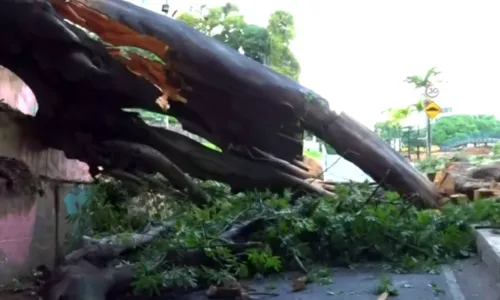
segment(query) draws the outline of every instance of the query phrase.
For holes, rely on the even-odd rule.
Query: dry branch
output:
[[[85,238],[89,244],[66,255],[64,260],[66,264],[74,263],[80,260],[84,259],[97,265],[104,265],[112,259],[117,257],[125,251],[134,249],[150,243],[163,232],[173,228],[176,222],[169,221],[157,226],[151,227],[149,230],[143,233],[127,233],[115,235],[98,239]]]
[[[146,232],[114,235],[96,240],[90,240],[91,244],[72,252],[66,256],[62,265],[57,268],[48,281],[41,286],[40,291],[40,295],[48,300],[59,300],[63,299],[72,300],[83,300],[87,299],[104,300],[110,290],[120,285],[129,285],[136,275],[135,267],[122,264],[111,263],[113,260],[126,251],[134,249],[149,244],[163,232],[172,228],[175,222],[169,221],[160,225],[149,228]]]
[[[112,151],[121,151],[126,153],[133,159],[138,161],[144,165],[149,169],[152,170],[156,169],[175,186],[179,189],[182,190],[186,189],[193,198],[193,202],[200,204],[200,205],[208,203],[209,199],[208,195],[203,192],[187,175],[166,157],[161,153],[155,149],[145,145],[134,143],[116,140],[114,141],[106,141],[102,143],[104,147]]]
[[[66,256],[62,265],[58,267],[47,282],[43,284],[39,294],[49,300],[58,300],[65,299],[70,300],[99,299],[105,299],[110,290],[128,287],[138,272],[134,266],[113,262],[119,255],[131,250],[144,246],[150,243],[162,233],[174,227],[175,222],[167,221],[160,225],[152,227],[142,233],[119,234],[97,239],[86,237],[86,241],[90,244],[72,252]],[[259,248],[263,244],[252,242],[236,243],[231,240],[244,238],[254,231],[261,229],[258,223],[262,223],[263,219],[257,219],[236,225],[221,235],[220,240],[224,242],[223,246],[233,253],[240,254],[251,248]],[[187,266],[211,266],[218,267],[218,263],[206,253],[206,249],[197,248],[195,249],[171,249],[165,253],[159,264],[179,262]]]

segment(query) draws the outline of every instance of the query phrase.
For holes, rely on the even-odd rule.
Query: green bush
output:
[[[493,156],[498,157],[500,156],[500,143],[495,143],[495,145],[494,145],[492,150]]]
[[[298,268],[306,269],[311,272],[319,265],[341,264],[347,266],[366,261],[374,260],[385,261],[393,270],[406,271],[416,268],[433,269],[437,264],[469,256],[474,250],[474,238],[469,229],[470,223],[485,222],[500,224],[500,203],[493,201],[483,201],[462,205],[449,204],[441,210],[419,210],[393,192],[373,194],[373,187],[367,184],[338,185],[335,197],[302,197],[291,205],[290,194],[280,195],[269,193],[251,193],[232,195],[226,185],[212,182],[201,182],[200,186],[212,195],[213,201],[205,207],[198,207],[190,203],[180,193],[167,191],[157,196],[157,210],[155,214],[139,214],[132,209],[131,197],[137,201],[137,191],[118,187],[122,184],[115,182],[112,189],[103,187],[111,182],[97,184],[92,197],[85,205],[83,210],[72,221],[78,220],[82,225],[79,233],[97,237],[113,234],[123,234],[141,231],[147,222],[175,221],[175,230],[165,233],[147,247],[138,250],[125,259],[142,270],[135,284],[137,291],[154,291],[167,286],[193,287],[203,283],[218,283],[234,278]],[[247,249],[237,253],[231,251],[233,244],[221,238],[221,234],[246,222],[252,223],[253,229],[235,240],[238,244],[251,243]],[[184,259],[189,251],[199,251],[205,258],[200,263],[192,265]],[[142,197],[140,206],[150,205],[152,195]],[[109,197],[120,198],[124,201],[112,204]],[[169,252],[168,262],[163,261]]]
[[[447,159],[443,158],[427,157],[422,160],[416,163],[416,168],[423,173],[427,174],[434,173],[439,169],[443,169]]]

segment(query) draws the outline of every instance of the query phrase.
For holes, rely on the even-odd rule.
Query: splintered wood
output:
[[[117,21],[109,18],[100,12],[88,7],[82,3],[76,0],[51,0],[53,7],[62,17],[91,31],[97,34],[102,40],[115,46],[125,46],[141,48],[150,52],[163,59],[169,47],[166,44],[156,38],[139,34],[133,30]],[[112,56],[120,61],[133,73],[141,76],[145,78],[161,90],[163,94],[156,102],[164,111],[169,108],[168,100],[172,100],[186,103],[187,99],[180,95],[180,89],[175,88],[168,84],[165,74],[164,66],[160,63],[148,60],[139,55],[128,53],[128,58],[121,55],[119,49],[115,48],[109,48],[108,51]]]
[[[130,71],[137,75],[144,77],[153,83],[163,91],[163,95],[156,100],[156,102],[164,111],[169,109],[168,99],[172,99],[183,103],[187,103],[187,100],[179,94],[180,90],[173,87],[165,83],[166,79],[165,72],[163,68],[163,65],[157,62],[151,61],[144,58],[139,55],[131,53],[127,53],[129,58],[123,56],[119,49],[115,48],[107,50],[112,56],[127,66]]]

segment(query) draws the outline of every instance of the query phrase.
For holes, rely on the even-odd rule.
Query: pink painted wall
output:
[[[42,264],[51,267],[55,264],[56,249],[59,242],[56,229],[58,225],[57,221],[60,219],[55,213],[55,183],[42,180],[41,186],[45,192],[43,196],[38,195],[18,194],[10,192],[6,192],[5,186],[6,180],[0,178],[0,284],[4,284],[11,281],[14,278],[22,277],[29,274],[30,270],[34,267]]]
[[[8,214],[2,218],[0,218],[0,249],[2,252],[3,263],[18,265],[24,265],[28,259],[29,251],[33,236],[33,229],[36,217],[36,202],[27,212],[19,214],[15,213]]]

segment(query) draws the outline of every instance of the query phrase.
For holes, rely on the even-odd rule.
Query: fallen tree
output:
[[[40,137],[48,146],[64,150],[67,156],[87,162],[96,173],[99,166],[129,178],[139,177],[159,171],[170,180],[177,176],[176,184],[180,189],[189,191],[195,200],[206,201],[206,197],[197,193],[189,177],[179,176],[179,170],[201,179],[213,179],[228,183],[237,190],[252,188],[269,188],[275,190],[291,187],[325,195],[328,191],[310,183],[307,175],[296,162],[302,154],[302,136],[305,128],[332,146],[343,156],[357,165],[375,180],[406,195],[413,195],[416,203],[429,207],[439,207],[440,194],[428,180],[372,132],[343,113],[339,114],[329,110],[327,102],[316,94],[284,76],[276,73],[182,23],[120,0],[104,1],[95,0],[75,1],[53,0],[49,1],[3,1],[0,7],[0,37],[9,44],[0,50],[0,63],[19,75],[34,91],[40,107],[34,122]],[[149,127],[132,113],[124,112],[123,108],[138,108],[175,116],[185,129],[205,138],[221,148],[223,153],[217,153],[173,132]],[[120,46],[139,47],[157,55],[162,61],[152,62],[142,56],[131,54],[124,58]],[[91,39],[87,33],[62,19],[65,18],[99,35],[100,41]],[[143,155],[154,150],[156,159],[147,163]],[[132,153],[138,144],[144,145],[139,152]],[[120,141],[122,148],[111,141]],[[30,26],[35,19],[38,27]]]

